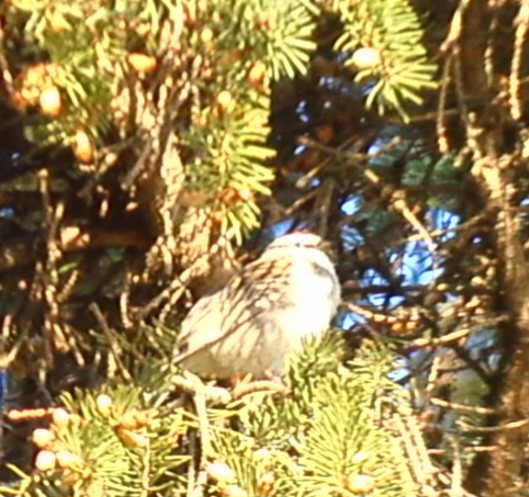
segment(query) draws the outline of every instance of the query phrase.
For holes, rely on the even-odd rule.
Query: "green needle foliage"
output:
[[[417,495],[417,490],[410,473],[402,436],[391,421],[398,408],[408,406],[408,394],[385,376],[392,367],[389,351],[379,346],[367,346],[357,352],[356,359],[346,366],[342,365],[343,343],[338,333],[330,332],[321,339],[308,341],[301,352],[291,355],[285,380],[288,392],[272,395],[268,390],[250,393],[224,407],[208,406],[206,426],[184,408],[167,401],[167,384],[157,391],[145,386],[107,386],[95,391],[80,390],[62,397],[65,408],[54,413],[51,426],[52,440],[41,452],[49,451],[55,454],[53,465],[29,475],[13,468],[22,479],[14,486],[0,486],[1,494],[22,497],[97,496],[102,492],[109,497],[128,496],[167,497],[185,494],[189,489],[203,486],[208,495],[229,495],[231,491],[252,497],[341,495],[350,496],[362,494],[380,497],[400,497]],[[191,470],[197,463],[197,437],[210,440],[199,459],[204,476]]]
[[[292,78],[297,74],[306,72],[310,55],[316,48],[316,44],[311,38],[316,25],[316,15],[318,11],[315,2],[308,0],[229,0],[215,0],[212,4],[217,8],[221,19],[219,44],[221,48],[230,49],[236,47],[253,60],[263,61],[270,70],[270,75],[275,81],[284,76]]]
[[[407,466],[407,456],[396,433],[386,417],[385,408],[378,410],[374,406],[385,401],[393,409],[408,402],[406,392],[385,377],[392,364],[388,361],[389,351],[378,347],[367,347],[359,352],[357,358],[347,367],[341,366],[342,345],[340,337],[331,332],[321,340],[308,342],[301,353],[292,356],[287,375],[287,384],[291,394],[277,398],[258,394],[240,410],[241,433],[218,431],[213,442],[219,455],[237,474],[238,480],[249,496],[262,496],[262,487],[271,479],[273,483],[267,495],[287,496],[356,495],[361,494],[392,497],[417,495],[417,491]]]
[[[437,87],[432,79],[437,66],[429,61],[422,41],[423,33],[418,17],[407,0],[336,0],[334,6],[344,24],[344,31],[335,44],[336,49],[351,53],[347,63],[353,64],[355,50],[361,47],[368,47],[376,50],[380,58],[372,67],[360,68],[354,79],[359,82],[368,81],[370,87],[366,102],[368,106],[375,105],[379,113],[383,113],[388,106],[396,109],[406,120],[409,116],[404,107],[407,102],[418,104],[422,102],[421,93],[425,89]]]
[[[53,421],[50,427],[52,441],[38,453],[36,465],[39,466],[39,456],[43,454],[53,461],[46,467],[27,475],[13,468],[22,477],[17,487],[0,487],[2,495],[59,497],[65,495],[88,496],[105,495],[109,497],[129,496],[159,496],[176,485],[183,486],[182,468],[191,458],[178,449],[179,442],[191,423],[185,422],[183,411],[165,412],[153,407],[156,398],[140,387],[118,385],[112,388],[107,387],[99,391],[87,391],[77,390],[74,395],[66,394],[61,397],[66,409],[60,409],[53,414]]]
[[[266,106],[269,100],[265,97],[261,97],[258,103],[251,100],[230,103],[223,108],[207,109],[203,114],[206,120],[202,125],[193,127],[183,135],[184,143],[191,149],[197,152],[185,168],[188,188],[206,192],[215,211],[223,213],[221,231],[225,233],[233,227],[237,241],[242,241],[242,235],[257,227],[259,210],[253,199],[253,193],[265,195],[270,193],[267,185],[273,178],[273,172],[264,163],[274,155],[274,151],[265,144],[269,133]],[[257,97],[254,92],[250,92],[249,97]],[[215,194],[220,191],[220,195]]]
[[[25,40],[28,61],[15,80],[13,97],[22,110],[39,110],[26,124],[26,135],[40,144],[55,144],[73,148],[82,170],[112,174],[113,166],[121,170],[121,180],[133,197],[136,188],[146,191],[139,178],[143,175],[153,179],[152,192],[172,192],[166,197],[178,198],[178,193],[191,193],[193,207],[203,208],[223,234],[240,243],[246,234],[257,227],[260,216],[254,197],[269,194],[268,186],[275,176],[269,166],[275,152],[267,146],[271,89],[274,82],[306,73],[317,46],[315,33],[325,5],[309,0],[217,0],[210,2],[195,0],[160,0],[120,2],[15,0],[1,9],[5,14],[10,38]],[[372,47],[380,54],[381,64],[357,72],[355,80],[366,83],[367,106],[376,104],[380,113],[390,106],[407,118],[406,103],[420,103],[422,91],[430,87],[434,66],[428,63],[421,41],[422,31],[416,15],[406,0],[382,1],[336,1],[332,7],[343,23],[343,33],[334,45],[336,50],[350,55],[350,63],[358,47]],[[53,109],[44,110],[39,99],[51,87],[60,101]],[[134,159],[118,153],[124,140],[139,144]],[[178,135],[173,159],[163,156],[172,132]],[[151,165],[144,158],[145,151],[150,149]],[[157,200],[143,201],[150,210]],[[187,181],[181,182],[180,162]],[[12,45],[4,48],[17,51]]]

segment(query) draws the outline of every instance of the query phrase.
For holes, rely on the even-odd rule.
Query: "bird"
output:
[[[201,377],[220,379],[240,378],[249,374],[255,379],[276,378],[284,374],[284,359],[287,354],[299,349],[304,339],[319,336],[326,332],[338,308],[341,297],[339,281],[333,263],[322,249],[323,241],[320,236],[307,232],[293,232],[279,237],[268,246],[259,258],[238,270],[220,290],[199,299],[182,322],[179,336],[180,352],[173,361],[184,369]]]

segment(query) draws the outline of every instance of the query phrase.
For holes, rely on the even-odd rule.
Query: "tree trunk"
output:
[[[492,94],[493,86],[486,73],[486,48],[493,44],[495,34],[490,32],[491,19],[488,2],[483,0],[470,0],[461,2],[462,27],[460,37],[460,54],[463,96],[469,103],[469,111],[466,118],[468,142],[473,152],[473,174],[480,187],[484,207],[494,218],[494,240],[498,265],[499,311],[507,315],[508,321],[500,331],[500,339],[505,344],[504,355],[504,369],[491,394],[492,404],[488,406],[496,409],[496,414],[488,420],[492,430],[486,435],[485,444],[492,447],[492,451],[479,454],[475,459],[468,475],[466,486],[469,491],[481,497],[501,497],[517,495],[523,485],[522,474],[525,450],[528,440],[529,426],[529,274],[520,237],[519,215],[511,199],[515,191],[509,176],[512,170],[519,165],[512,151],[503,150],[501,123],[508,123],[513,121],[508,108],[499,105],[500,99],[495,95],[488,100],[493,104],[487,104],[482,101],[483,96]],[[492,118],[499,124],[488,126]]]

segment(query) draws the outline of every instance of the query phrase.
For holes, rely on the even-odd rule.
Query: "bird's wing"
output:
[[[252,322],[272,308],[278,306],[278,301],[282,302],[285,298],[285,292],[291,272],[291,263],[287,260],[258,260],[245,267],[235,276],[231,278],[223,289],[211,295],[203,297],[196,303],[182,323],[180,335],[180,342],[183,346],[200,343],[200,350],[214,344],[238,330],[249,328]]]
[[[283,301],[288,295],[294,267],[294,262],[290,259],[281,258],[283,259],[259,259],[245,267],[240,273],[241,285],[241,289],[245,294],[245,301],[249,302],[257,307],[258,312],[268,311],[271,305],[277,306],[277,302]]]
[[[196,302],[182,323],[179,338],[181,342],[185,344],[193,334],[199,332],[199,330],[207,328],[213,339],[220,334],[220,326],[215,326],[222,321],[222,309],[220,304],[224,297],[225,289],[211,295],[203,297]]]

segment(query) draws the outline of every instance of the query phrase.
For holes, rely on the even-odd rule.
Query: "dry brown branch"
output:
[[[452,410],[471,413],[490,415],[498,412],[494,409],[485,407],[464,405],[462,404],[452,402],[448,402],[442,399],[437,398],[433,397],[435,398],[430,398],[430,403],[434,405]]]
[[[522,74],[522,65],[524,61],[523,55],[526,49],[527,34],[529,27],[529,1],[525,0],[521,0],[521,5],[515,20],[516,30],[515,34],[514,49],[511,65],[511,71],[509,77],[509,99],[510,111],[513,119],[518,120],[522,117],[522,106],[520,74]]]

